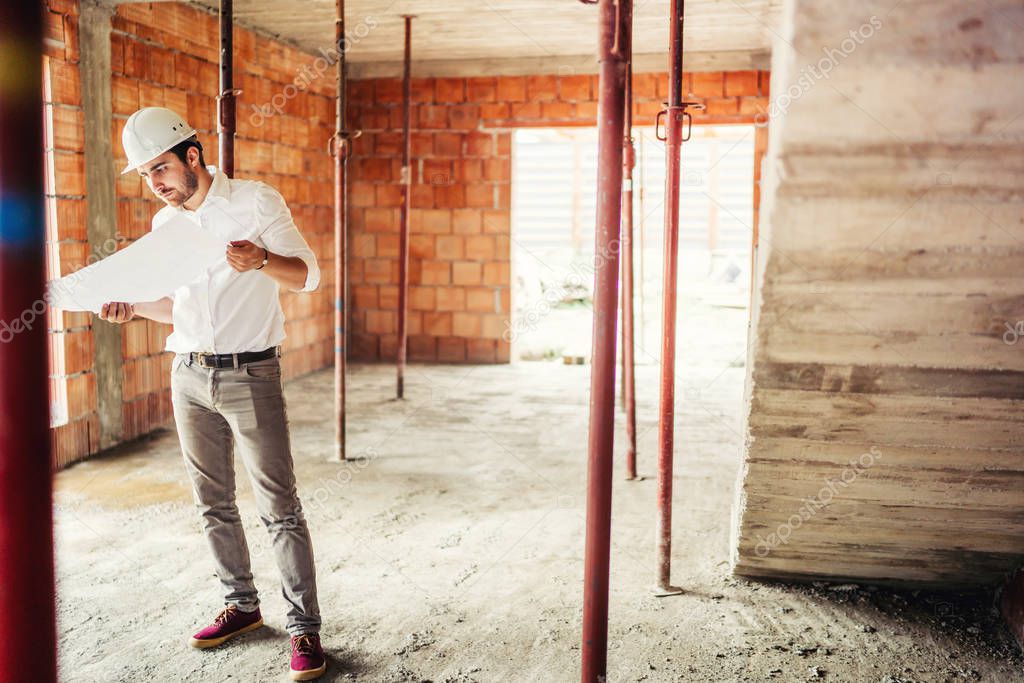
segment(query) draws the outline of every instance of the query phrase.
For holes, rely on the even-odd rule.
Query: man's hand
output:
[[[258,268],[262,264],[265,257],[269,256],[269,253],[264,249],[247,240],[230,241],[226,252],[227,262],[234,269],[239,272],[244,272]]]
[[[111,302],[103,305],[99,314],[99,318],[108,322],[120,324],[125,323],[133,319],[134,315],[134,307],[131,303],[115,302]]]

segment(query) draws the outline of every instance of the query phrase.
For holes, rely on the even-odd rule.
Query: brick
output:
[[[462,154],[463,141],[466,136],[455,133],[439,133],[434,136],[433,145],[433,153],[439,156],[457,157]]]
[[[495,238],[487,235],[474,235],[465,238],[465,255],[467,259],[479,261],[489,261],[494,260],[496,252],[495,245]]]
[[[383,258],[396,258],[399,256],[400,238],[399,234],[383,234],[377,236],[376,243],[376,256]]]
[[[725,95],[728,97],[751,96],[755,96],[759,94],[758,78],[758,72],[753,70],[741,71],[727,72],[725,75]]]
[[[466,154],[469,156],[489,156],[493,154],[494,146],[494,138],[492,134],[478,131],[474,131],[465,137],[466,147]]]
[[[434,235],[410,234],[409,239],[409,249],[410,257],[416,259],[433,259],[435,255],[435,251],[434,247],[435,239]]]
[[[492,77],[475,77],[466,79],[466,97],[467,101],[480,103],[487,102],[494,102],[497,96],[497,79]]]
[[[451,283],[451,268],[450,263],[430,260],[432,261],[424,261],[421,266],[421,273],[420,282],[425,285],[446,285]]]
[[[411,82],[411,94],[412,102],[417,103],[431,103],[435,101],[434,96],[434,79],[430,78],[414,78]]]
[[[462,261],[458,261],[452,264],[452,282],[457,285],[477,285],[481,284],[482,278],[482,264],[476,262]]]
[[[437,237],[435,245],[437,258],[443,260],[458,260],[463,258],[464,254],[464,244],[465,238],[455,235],[442,235]]]
[[[597,102],[580,102],[576,104],[576,117],[578,122],[587,122],[594,121],[596,124],[597,114]]]
[[[393,103],[397,104],[402,102],[402,83],[400,79],[394,78],[386,79],[375,79],[373,84],[374,92],[374,101],[378,103]]]
[[[724,96],[724,78],[722,72],[697,72],[692,74],[691,79],[691,87],[690,92],[699,97],[715,98]]]
[[[433,311],[436,306],[436,290],[434,287],[420,286],[412,286],[409,290],[409,306],[412,310],[427,311]]]
[[[549,75],[536,75],[527,77],[527,100],[535,102],[558,100],[558,86],[556,77]]]
[[[481,333],[481,321],[479,316],[472,313],[454,312],[452,316],[452,335],[459,337],[478,337]]]
[[[493,208],[495,205],[495,200],[494,185],[483,183],[473,183],[465,186],[465,201],[464,205],[468,207],[487,208]]]
[[[410,220],[411,228],[416,231],[434,234],[446,234],[451,232],[451,212],[446,209],[412,209],[410,216]]]
[[[366,283],[387,284],[392,282],[392,261],[385,259],[366,259],[364,267],[365,270],[364,275]]]
[[[452,129],[461,130],[471,130],[477,128],[480,122],[479,107],[474,104],[463,104],[449,107],[448,116],[449,125]]]
[[[434,94],[436,102],[441,102],[458,103],[466,101],[466,90],[464,78],[437,78],[435,81]]]
[[[368,310],[366,313],[366,330],[371,333],[378,334],[384,334],[395,333],[397,326],[396,317],[396,313],[392,311]]]
[[[460,287],[438,287],[436,290],[436,307],[437,311],[462,311],[466,309],[466,290]]]
[[[510,105],[507,103],[482,103],[480,107],[479,115],[482,120],[504,120],[510,118]]]
[[[511,159],[506,157],[504,158],[493,158],[484,160],[484,179],[492,181],[503,181],[507,182],[511,180]]]
[[[541,117],[545,119],[564,120],[575,119],[575,104],[566,102],[545,102],[541,104]]]
[[[378,294],[379,305],[381,309],[388,310],[398,310],[398,305],[399,287],[396,285],[380,285]]]
[[[53,148],[67,151],[84,152],[84,115],[81,110],[64,107],[55,107],[47,104],[46,110],[50,117]]]
[[[437,352],[438,361],[445,362],[464,362],[466,358],[466,346],[465,339],[456,337],[442,337],[437,340],[438,351]]]
[[[466,294],[465,310],[478,312],[493,313],[498,308],[495,304],[495,289],[486,287],[472,287],[465,290]]]
[[[457,178],[464,183],[470,183],[482,180],[483,176],[483,164],[481,159],[468,158],[455,161],[455,173]]]
[[[558,78],[559,95],[561,100],[570,102],[592,100],[593,96],[591,90],[591,77],[588,75],[575,75],[573,76],[563,76]]]
[[[426,104],[416,106],[416,119],[418,128],[437,129],[447,129],[449,124],[449,119],[448,115],[451,107],[443,105],[436,105]]]
[[[398,184],[379,184],[374,187],[374,199],[377,207],[400,207],[402,203],[402,186]]]
[[[735,98],[719,98],[715,99],[709,99],[705,100],[705,109],[698,114],[702,117],[733,116],[738,114],[738,100]]]
[[[371,207],[375,205],[376,200],[375,185],[364,181],[351,181],[348,190],[350,212],[353,208],[360,207]]]
[[[504,340],[506,333],[510,328],[511,324],[507,316],[499,314],[481,315],[482,327],[481,336],[488,339]]]
[[[410,360],[415,361],[436,361],[437,357],[437,346],[435,337],[422,334],[410,335],[408,339],[408,355]]]
[[[496,210],[485,210],[483,213],[483,232],[494,234],[510,234],[510,215],[508,211],[495,209]]]
[[[483,284],[493,286],[509,286],[511,279],[511,271],[509,262],[490,262],[483,265]]]
[[[467,339],[467,360],[476,363],[494,363],[497,359],[497,345],[495,341],[491,339]]]
[[[467,196],[467,187],[461,184],[449,184],[434,186],[433,191],[432,199],[434,206],[440,209],[449,209],[466,206],[468,201]]]
[[[360,285],[352,288],[352,304],[355,308],[360,309],[374,308],[378,306],[378,300],[377,295],[378,287],[373,285]]]
[[[77,106],[81,106],[81,87],[78,66],[70,65],[58,60],[44,58],[44,65],[48,65],[51,102]]]
[[[526,101],[526,78],[521,76],[499,76],[497,83],[497,90],[496,97],[498,101],[507,102],[521,102]]]
[[[463,209],[455,209],[452,213],[452,231],[456,234],[477,234],[481,232],[482,228],[482,212],[476,209],[465,208]]]
[[[399,219],[398,210],[389,208],[369,208],[365,210],[365,220],[366,230],[373,232],[389,232],[397,229]]]
[[[440,312],[438,313],[424,313],[423,318],[423,332],[434,337],[448,336],[452,334],[452,314],[448,312]]]

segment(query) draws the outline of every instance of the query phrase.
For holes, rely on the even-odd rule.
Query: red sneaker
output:
[[[263,623],[259,609],[252,612],[243,612],[234,605],[229,605],[220,612],[211,625],[194,634],[190,640],[190,646],[202,649],[216,647],[233,637],[261,627]]]
[[[313,680],[320,677],[326,671],[326,661],[321,645],[319,635],[314,632],[291,637],[292,651],[289,674],[291,679],[297,681]]]

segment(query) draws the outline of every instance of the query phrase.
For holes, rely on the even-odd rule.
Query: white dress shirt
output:
[[[265,273],[254,270],[239,273],[228,264],[225,258],[198,279],[175,290],[173,296],[173,332],[167,339],[166,350],[176,352],[236,353],[262,350],[276,346],[285,339],[283,311],[280,304],[278,284]],[[177,212],[196,222],[225,242],[247,239],[277,255],[302,258],[308,269],[304,287],[300,291],[315,291],[319,285],[320,272],[315,255],[301,235],[281,194],[261,181],[229,179],[213,165],[206,168],[215,177],[201,205],[194,211],[179,207],[166,206],[156,213],[151,225],[155,231]]]

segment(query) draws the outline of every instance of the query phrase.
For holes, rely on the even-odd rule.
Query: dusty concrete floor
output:
[[[386,366],[354,366],[349,385],[350,456],[363,458],[345,465],[327,461],[332,446],[330,371],[293,381],[287,387],[298,479],[314,541],[330,669],[323,680],[410,681],[578,681],[588,367],[523,362],[500,367],[412,366],[407,377],[407,401],[393,401],[393,370]],[[610,681],[1021,681],[1024,663],[984,598],[868,589],[850,585],[791,586],[740,581],[728,574],[730,508],[740,455],[745,311],[695,304],[686,309],[679,370],[679,445],[675,486],[674,578],[688,593],[672,598],[652,598],[655,481],[615,483],[609,667]],[[172,431],[73,467],[56,476],[60,661],[63,681],[285,681],[288,647],[278,576],[244,476],[239,476],[239,497],[268,626],[211,652],[191,650],[186,638],[215,614],[222,603]],[[651,362],[638,369],[641,474],[652,475],[656,449],[657,366]]]

